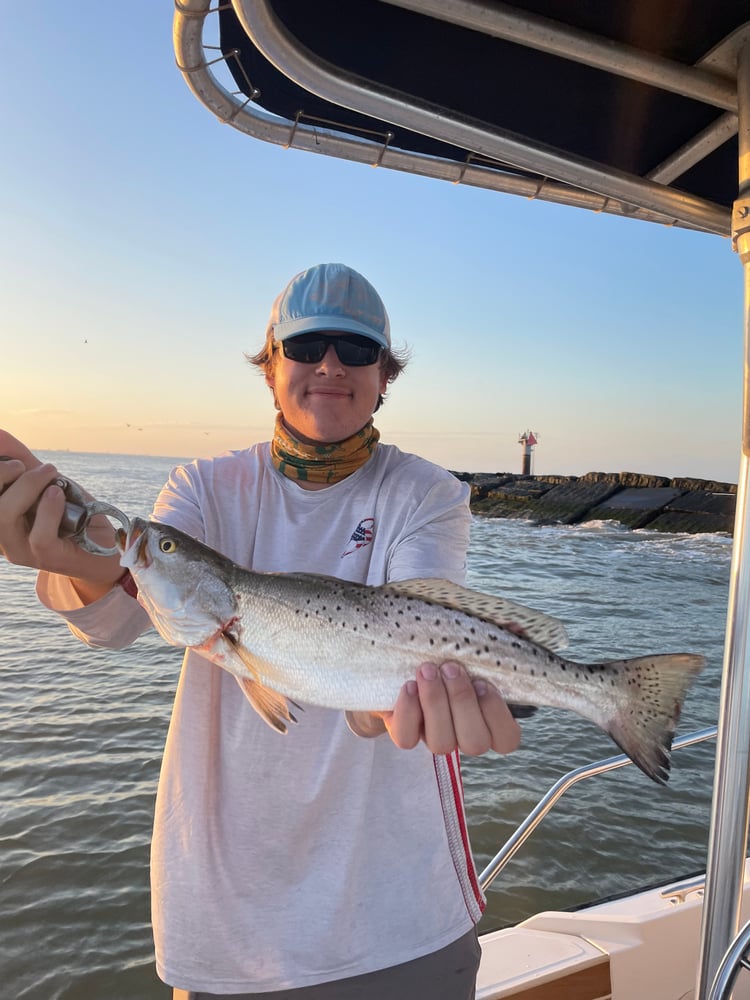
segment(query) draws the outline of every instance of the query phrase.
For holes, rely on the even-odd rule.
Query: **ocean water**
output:
[[[63,623],[35,602],[33,571],[0,563],[0,996],[23,1000],[167,1000],[172,995],[155,977],[149,919],[148,858],[155,789],[181,655],[153,633],[122,653],[88,650],[72,639]],[[719,535],[688,536],[629,531],[610,524],[540,528],[519,522],[475,518],[469,560],[469,585],[523,602],[564,619],[570,636],[569,657],[586,662],[654,652],[685,651],[705,653],[709,664],[686,700],[678,736],[716,723],[732,539]],[[481,930],[515,922],[539,910],[564,908],[704,869],[715,744],[711,741],[675,753],[670,785],[660,788],[631,766],[578,785],[567,794],[493,884]],[[544,709],[523,723],[523,748],[508,757],[493,755],[464,762],[464,779],[472,845],[482,869],[545,792],[565,771],[618,752],[606,735],[570,713]],[[59,469],[132,515],[146,515],[175,459],[46,452]]]

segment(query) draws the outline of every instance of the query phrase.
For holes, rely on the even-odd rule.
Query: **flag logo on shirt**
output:
[[[372,542],[374,535],[374,518],[369,517],[361,520],[350,537],[347,549],[342,554],[341,559],[355,551],[368,545]]]

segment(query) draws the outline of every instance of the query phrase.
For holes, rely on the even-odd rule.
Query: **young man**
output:
[[[383,1000],[429,996],[435,1000],[470,1000],[480,955],[474,929],[483,906],[465,831],[457,753],[510,752],[519,742],[519,728],[494,688],[471,682],[459,664],[423,664],[389,713],[344,713],[307,706],[286,738],[272,731],[251,708],[233,677],[188,650],[177,690],[158,790],[152,854],[152,909],[158,974],[183,999],[270,997],[275,1000]],[[297,274],[274,302],[264,348],[250,360],[262,368],[278,412],[272,441],[175,469],[155,505],[153,517],[202,540],[242,565],[259,571],[319,573],[374,585],[417,577],[463,579],[469,528],[467,488],[439,467],[380,442],[371,417],[404,363],[391,349],[388,315],[377,292],[362,275],[341,264],[323,264]],[[0,550],[11,561],[40,568],[39,598],[67,619],[73,633],[90,644],[118,649],[136,639],[150,624],[116,558],[93,557],[56,535],[64,503],[51,466],[41,465],[18,441],[0,432],[0,452],[17,460],[0,464]],[[39,499],[31,530],[23,514]]]

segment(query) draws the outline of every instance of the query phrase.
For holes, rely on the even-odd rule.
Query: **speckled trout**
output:
[[[411,580],[374,587],[317,575],[261,573],[242,568],[209,547],[166,525],[136,518],[118,536],[122,565],[129,569],[137,585],[140,600],[163,638],[170,644],[189,647],[236,676],[254,708],[269,725],[283,733],[294,719],[289,702],[353,711],[391,710],[404,683],[415,676],[420,663],[452,660],[463,664],[471,677],[492,683],[509,704],[567,708],[599,726],[648,775],[661,784],[668,779],[672,739],[687,689],[704,664],[704,657],[685,653],[642,656],[595,664],[578,664],[555,653],[568,641],[563,625],[555,619],[505,599],[476,592],[442,580]]]

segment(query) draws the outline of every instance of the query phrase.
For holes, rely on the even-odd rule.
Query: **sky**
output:
[[[626,471],[737,482],[739,468],[742,382],[742,271],[728,240],[422,178],[262,143],[220,122],[192,95],[176,66],[172,44],[172,3],[167,0],[131,0],[124,5],[82,0],[73,5],[42,1],[6,5],[0,81],[0,339],[0,425],[34,449],[194,457],[248,446],[271,436],[274,414],[270,393],[243,355],[261,347],[272,300],[295,273],[317,262],[342,261],[362,272],[377,287],[389,310],[394,346],[410,350],[412,360],[375,419],[383,439],[459,472],[522,472],[521,433],[531,429],[538,437],[532,468],[536,475]]]

